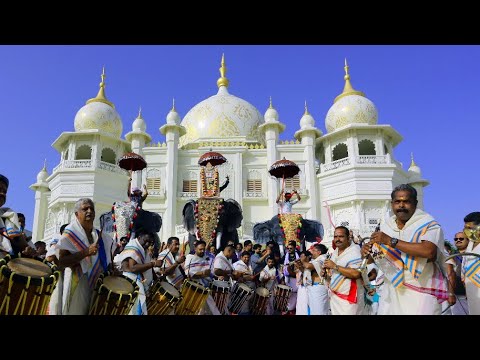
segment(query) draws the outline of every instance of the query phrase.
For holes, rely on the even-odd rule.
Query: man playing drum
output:
[[[139,295],[129,314],[132,315],[147,315],[146,297],[146,293],[153,279],[153,274],[152,269],[155,267],[161,267],[163,262],[160,260],[152,260],[148,248],[154,245],[155,241],[154,234],[160,230],[159,222],[156,224],[152,221],[143,221],[149,217],[140,215],[135,223],[134,231],[137,237],[130,240],[123,251],[114,258],[115,264],[120,266],[123,271],[123,275],[135,281],[139,287]],[[149,212],[143,211],[139,213],[145,215]]]

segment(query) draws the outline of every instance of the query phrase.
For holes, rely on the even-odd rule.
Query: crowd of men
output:
[[[480,212],[469,213],[464,219],[464,230],[457,233],[454,238],[455,246],[445,241],[442,229],[432,216],[417,207],[417,192],[412,186],[404,184],[396,187],[391,194],[392,215],[385,218],[377,229],[369,238],[355,240],[348,227],[340,226],[335,227],[332,249],[318,242],[300,252],[294,239],[288,242],[285,254],[281,254],[277,243],[255,244],[249,240],[236,244],[231,240],[223,249],[216,249],[213,243],[200,240],[190,249],[177,238],[172,236],[164,243],[158,243],[156,235],[161,225],[145,211],[140,212],[129,241],[116,243],[110,236],[94,228],[95,206],[91,199],[82,198],[75,203],[73,220],[62,227],[60,236],[48,243],[32,242],[31,234],[25,233],[25,217],[4,206],[9,184],[8,178],[0,174],[0,230],[2,234],[0,254],[21,255],[55,263],[63,274],[50,299],[49,314],[87,314],[99,275],[107,271],[128,278],[139,287],[139,294],[130,314],[148,314],[146,303],[151,285],[157,281],[166,281],[180,291],[185,280],[196,282],[206,288],[212,288],[212,282],[228,282],[231,297],[237,284],[244,284],[252,290],[248,300],[244,302],[236,315],[246,315],[256,313],[283,315],[426,314],[480,314],[480,228]],[[228,309],[222,308],[210,295],[200,314],[229,314]],[[285,308],[279,310],[275,302],[282,289],[289,293]],[[257,309],[262,292],[255,291],[264,287],[268,298],[264,309]]]

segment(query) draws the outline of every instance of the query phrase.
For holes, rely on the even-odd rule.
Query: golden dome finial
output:
[[[410,167],[417,166],[414,160],[413,152],[411,152],[411,162]]]
[[[225,57],[223,53],[222,55],[221,66],[219,69],[221,77],[217,80],[217,85],[220,89],[221,86],[228,87],[229,83],[229,80],[225,77],[226,73]]]
[[[305,105],[303,106],[305,106],[305,110],[304,115],[309,115],[307,103],[306,99],[305,101]]]
[[[272,98],[272,96],[270,96],[270,101],[269,108],[272,109],[273,109]]]
[[[101,79],[101,83],[99,84],[100,88],[98,92],[96,97],[88,100],[85,104],[88,104],[92,102],[102,102],[113,107],[114,109],[114,104],[107,100],[105,93],[105,85],[106,87],[105,80],[106,76],[105,71],[105,66],[103,66],[102,69]]]
[[[347,95],[355,95],[364,96],[365,98],[365,94],[363,92],[355,90],[352,86],[350,80],[349,68],[346,57],[345,60],[345,66],[344,64],[345,76],[344,74],[345,85],[342,94],[341,94],[335,98],[334,103],[341,98]]]

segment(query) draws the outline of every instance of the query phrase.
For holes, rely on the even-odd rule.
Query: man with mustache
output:
[[[381,222],[380,230],[373,233],[369,243],[362,245],[362,256],[369,256],[372,248],[380,254],[374,260],[385,275],[382,295],[379,301],[378,315],[390,314],[395,315],[411,314],[426,315],[441,315],[441,302],[448,299],[447,279],[442,275],[446,273],[444,247],[444,235],[442,229],[432,216],[417,207],[417,191],[411,185],[403,184],[396,187],[391,194],[391,203],[393,215]]]
[[[329,283],[330,295],[330,307],[332,315],[359,315],[363,314],[364,306],[364,290],[361,279],[361,274],[358,269],[362,262],[359,246],[351,241],[349,229],[343,226],[337,226],[334,232],[334,241],[336,248],[333,252],[331,259],[326,259],[323,265],[325,269],[330,269],[331,275]]]

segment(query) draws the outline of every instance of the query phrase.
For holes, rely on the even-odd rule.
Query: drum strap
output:
[[[100,261],[104,272],[106,272],[108,264],[106,255],[105,248],[102,236],[101,237],[101,233],[97,228],[96,232],[97,231],[99,247],[99,251],[98,252]]]

